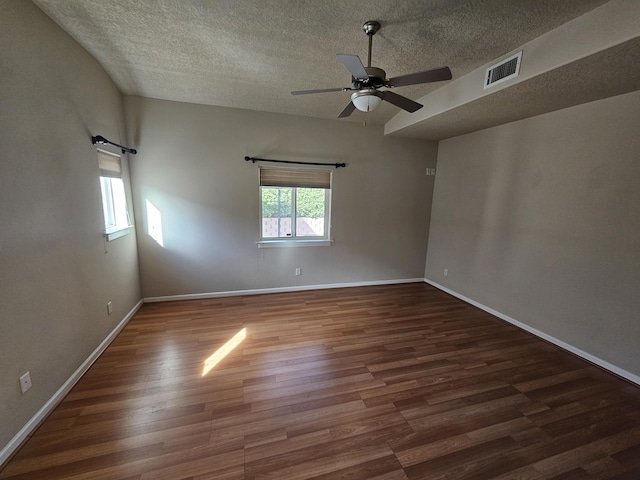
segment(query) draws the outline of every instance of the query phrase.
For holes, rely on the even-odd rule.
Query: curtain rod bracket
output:
[[[337,168],[335,169],[342,167],[346,167],[346,163],[326,163],[308,162],[290,161],[282,160],[264,159],[245,156],[244,159],[246,161],[251,161],[252,163],[259,162],[268,162],[279,163],[292,164],[303,165],[326,166],[331,166]]]
[[[100,144],[104,145],[107,144],[115,146],[121,149],[122,153],[137,154],[137,150],[120,145],[110,141],[102,136],[98,135],[91,137],[92,141],[92,144]]]

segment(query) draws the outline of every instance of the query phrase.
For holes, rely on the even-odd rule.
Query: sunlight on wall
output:
[[[222,346],[204,362],[204,367],[203,371],[202,376],[204,376],[232,351],[246,338],[246,328],[243,328],[237,333],[227,342]]]
[[[163,233],[162,226],[162,216],[160,211],[147,199],[146,202],[147,224],[147,231],[149,236],[157,242],[160,246],[164,247]]]

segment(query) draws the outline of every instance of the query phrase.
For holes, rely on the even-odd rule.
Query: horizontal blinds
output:
[[[294,187],[309,188],[320,188],[329,189],[331,182],[331,172],[327,170],[284,169],[272,168],[260,168],[260,186]]]
[[[121,161],[120,157],[116,155],[106,153],[99,150],[97,151],[98,159],[98,163],[100,171],[100,175],[104,177],[114,177],[118,178],[122,176]]]

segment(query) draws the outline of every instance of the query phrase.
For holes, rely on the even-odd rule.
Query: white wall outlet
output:
[[[30,376],[30,372],[27,371],[26,373],[22,375],[19,379],[20,383],[20,387],[23,395],[24,394],[32,387],[32,384]]]
[[[300,267],[296,267],[295,271],[295,275],[298,276],[302,275],[301,274],[301,269]]]
[[[448,270],[446,267],[444,270],[444,276],[448,276]]]
[[[110,316],[112,314],[113,310],[113,306],[111,301],[110,300],[107,304],[107,312]]]

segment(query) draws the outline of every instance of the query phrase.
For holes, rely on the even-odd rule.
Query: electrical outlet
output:
[[[446,267],[444,270],[444,276],[448,276],[448,270]]]
[[[301,274],[301,269],[300,267],[296,267],[295,271],[295,275],[298,276],[302,275]]]
[[[25,394],[32,386],[32,384],[30,376],[30,371],[29,373],[28,371],[19,378],[22,394]]]
[[[111,301],[110,300],[107,304],[107,312],[110,316],[112,314],[113,310],[113,306]]]

